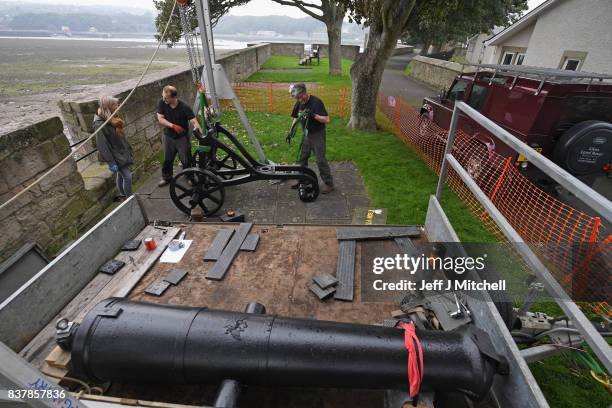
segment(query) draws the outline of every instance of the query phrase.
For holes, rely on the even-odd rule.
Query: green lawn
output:
[[[329,60],[326,58],[321,58],[320,65],[314,64],[315,65],[303,67],[298,64],[299,60],[297,57],[289,56],[271,56],[262,67],[262,69],[275,69],[279,70],[283,69],[292,70],[289,72],[257,72],[250,76],[247,81],[252,82],[285,82],[289,83],[302,82],[316,82],[322,85],[331,86],[350,87],[350,78],[349,71],[353,61],[346,59],[342,59],[342,75],[334,76],[329,76]],[[295,70],[299,69],[304,72],[295,72]]]

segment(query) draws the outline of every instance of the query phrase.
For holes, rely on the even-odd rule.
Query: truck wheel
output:
[[[576,124],[566,131],[556,143],[553,154],[553,161],[577,177],[592,175],[600,175],[604,174],[604,167],[612,162],[612,123],[594,120],[590,120]]]

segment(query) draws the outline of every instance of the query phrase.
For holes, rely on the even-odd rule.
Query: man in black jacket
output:
[[[333,179],[329,165],[325,156],[326,148],[326,124],[330,122],[330,118],[322,101],[318,97],[308,94],[306,88],[305,84],[295,84],[290,87],[290,93],[296,100],[291,116],[293,117],[292,128],[299,119],[304,130],[304,138],[300,150],[298,162],[300,166],[307,166],[311,151],[314,151],[315,156],[320,175],[325,185],[321,192],[324,195],[333,191]],[[295,189],[299,187],[299,182],[291,186]]]
[[[168,85],[163,88],[162,98],[158,104],[157,115],[158,121],[164,128],[162,137],[164,153],[164,161],[162,167],[162,179],[158,184],[159,187],[166,185],[170,182],[173,176],[173,164],[177,153],[184,169],[191,166],[191,145],[189,135],[189,123],[195,128],[201,130],[199,123],[193,111],[189,106],[179,99],[177,89],[172,86]]]

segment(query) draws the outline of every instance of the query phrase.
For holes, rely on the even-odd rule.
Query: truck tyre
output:
[[[578,177],[592,175],[603,174],[605,165],[612,162],[612,124],[607,122],[594,120],[590,120],[576,124],[566,131],[557,142],[553,154],[553,161],[559,165],[570,173]]]

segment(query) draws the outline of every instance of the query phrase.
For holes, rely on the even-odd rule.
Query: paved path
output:
[[[351,162],[330,162],[335,181],[336,190],[328,195],[320,195],[316,202],[306,203],[300,201],[297,191],[289,188],[290,182],[271,184],[267,181],[257,181],[227,188],[225,202],[218,214],[222,214],[230,208],[243,212],[247,222],[280,224],[293,223],[341,224],[349,224],[357,207],[368,207],[370,201],[362,178],[357,168]],[[149,219],[154,220],[179,221],[189,219],[186,215],[178,210],[170,199],[168,187],[156,187],[161,175],[159,170],[149,177],[137,192]],[[210,217],[206,221],[219,222],[218,217]]]
[[[387,63],[383,76],[380,88],[380,92],[386,95],[400,96],[406,102],[415,107],[421,107],[424,96],[435,96],[438,92],[410,78],[403,73],[406,66],[416,54],[408,54],[391,57]]]

